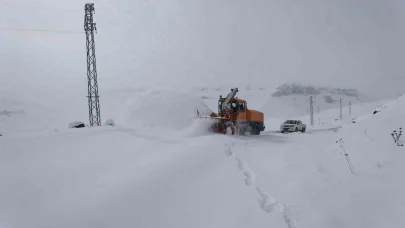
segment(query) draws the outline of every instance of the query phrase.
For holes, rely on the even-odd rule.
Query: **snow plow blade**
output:
[[[219,116],[219,115],[213,112],[213,113],[210,114],[210,116],[197,116],[196,119],[207,119],[212,120],[213,123],[211,125],[208,130],[210,132],[222,134],[234,135],[236,131],[236,129],[232,121],[228,118]]]

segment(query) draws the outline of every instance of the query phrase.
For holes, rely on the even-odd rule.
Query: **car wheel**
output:
[[[303,128],[301,132],[305,132],[306,130],[306,128]]]

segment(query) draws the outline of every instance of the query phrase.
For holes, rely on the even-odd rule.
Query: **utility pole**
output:
[[[351,117],[351,101],[349,101],[349,114]]]
[[[340,98],[340,119],[342,119],[342,98]]]
[[[95,11],[94,6],[94,2],[85,4],[84,29],[86,36],[87,63],[88,90],[88,96],[89,116],[90,126],[96,125],[99,126],[101,125],[100,110],[99,98],[98,89],[97,75],[96,64],[95,47],[94,32],[95,30],[97,33],[96,25],[93,21],[93,14]]]
[[[310,96],[310,122],[312,127],[314,125],[313,110],[313,98],[314,97]]]

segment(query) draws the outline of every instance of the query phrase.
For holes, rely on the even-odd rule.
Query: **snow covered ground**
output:
[[[113,119],[117,125],[78,129],[68,129],[68,123],[75,121],[87,121],[87,107],[84,98],[76,99],[47,98],[47,104],[39,99],[29,100],[15,96],[1,96],[3,106],[0,115],[0,184],[0,228],[19,227],[196,227],[297,227],[319,228],[332,227],[405,227],[405,198],[404,194],[405,185],[401,182],[405,159],[404,148],[396,145],[390,134],[401,127],[405,110],[405,96],[389,102],[385,101],[353,105],[351,117],[346,113],[343,120],[335,121],[339,114],[339,110],[328,110],[315,117],[316,127],[310,127],[306,133],[281,134],[276,132],[283,119],[266,118],[266,131],[259,136],[242,137],[238,136],[212,135],[206,131],[210,123],[204,120],[195,121],[196,109],[205,114],[216,110],[216,103],[205,103],[200,94],[163,88],[109,91],[101,99],[102,120]],[[260,105],[266,103],[268,98],[260,94],[252,94],[253,108],[260,109]],[[343,139],[343,145],[354,168],[355,176],[351,172],[340,144],[335,142]],[[51,105],[65,101],[64,108],[58,108]],[[381,113],[372,114],[376,106],[381,106]],[[309,125],[309,116],[301,116],[302,120]],[[352,123],[354,117],[358,122]]]

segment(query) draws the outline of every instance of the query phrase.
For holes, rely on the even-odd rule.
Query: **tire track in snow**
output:
[[[233,157],[237,162],[238,168],[243,172],[245,179],[245,183],[247,186],[251,186],[255,187],[256,191],[258,194],[258,199],[259,205],[264,212],[268,213],[272,213],[277,212],[282,213],[284,220],[289,228],[297,228],[295,220],[291,216],[288,207],[283,206],[283,205],[271,196],[266,193],[261,187],[256,185],[254,172],[252,171],[245,161],[242,160],[236,153],[232,151],[232,147],[235,146],[235,143],[231,143],[231,145],[226,144],[227,148],[226,148],[225,152],[228,157]]]

